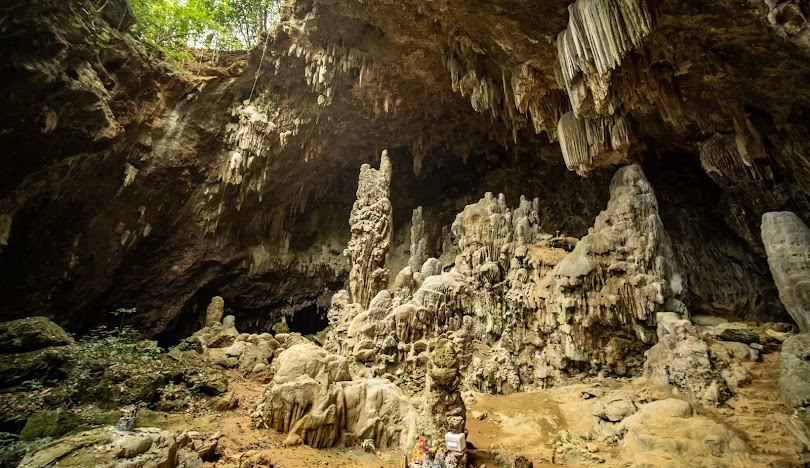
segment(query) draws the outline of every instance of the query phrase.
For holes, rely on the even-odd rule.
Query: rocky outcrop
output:
[[[75,344],[74,340],[59,326],[44,317],[30,317],[8,322],[0,323],[0,386],[5,387],[14,387],[26,381],[36,381],[57,379],[62,378],[70,371],[69,354],[71,350],[69,346]]]
[[[790,337],[782,344],[779,367],[779,393],[783,402],[790,408],[794,409],[806,424],[810,424],[810,334],[805,333]]]
[[[756,354],[747,346],[740,343],[742,351],[734,343],[730,345],[705,340],[688,319],[682,319],[675,313],[658,313],[658,343],[645,352],[644,376],[654,385],[671,385],[692,396],[705,404],[718,405],[731,397],[737,388],[751,382],[752,377],[747,369],[742,365],[743,360],[756,360]]]
[[[762,215],[762,238],[768,258],[768,263],[779,293],[780,299],[802,332],[810,332],[810,228],[797,216],[791,212],[773,212]]]
[[[317,448],[325,448],[337,445],[350,446],[359,440],[372,439],[376,447],[405,447],[413,439],[415,424],[415,411],[396,385],[385,379],[373,379],[351,380],[347,361],[344,357],[331,354],[312,344],[297,344],[283,351],[273,363],[274,376],[258,403],[254,416],[259,426],[272,429],[288,435],[285,443],[289,445],[305,444]]]
[[[674,306],[684,314],[689,312],[675,297],[683,292],[685,285],[674,258],[652,189],[638,166],[632,165],[619,170],[614,177],[607,209],[598,216],[591,232],[580,240],[543,233],[539,221],[540,201],[523,199],[514,211],[506,205],[505,197],[488,194],[476,204],[466,206],[452,225],[452,242],[458,248],[453,264],[443,267],[438,259],[428,259],[416,271],[408,265],[397,276],[391,292],[382,290],[366,308],[350,302],[347,292],[336,293],[330,313],[330,348],[370,367],[379,375],[408,375],[419,390],[424,383],[426,365],[442,334],[454,332],[458,347],[458,358],[466,385],[484,392],[509,393],[562,380],[565,376],[585,370],[623,375],[641,367],[643,351],[654,343],[655,311]],[[419,245],[421,237],[415,237],[410,245]]]
[[[55,440],[25,457],[18,466],[28,468],[37,468],[60,465],[71,466],[120,466],[124,467],[149,466],[168,468],[202,466],[203,461],[212,461],[216,448],[216,438],[212,443],[199,438],[195,438],[184,432],[178,434],[156,428],[139,428],[131,432],[121,432],[112,427],[102,427],[74,435]]]

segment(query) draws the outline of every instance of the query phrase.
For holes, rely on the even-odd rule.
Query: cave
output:
[[[810,227],[810,26],[806,1],[567,0],[560,2],[443,0],[439,1],[223,0],[213,3],[172,0],[11,0],[0,12],[4,115],[0,120],[0,295],[0,413],[11,436],[0,439],[0,468],[7,447],[14,463],[52,455],[46,442],[75,443],[72,429],[88,426],[99,446],[130,438],[109,428],[112,410],[131,423],[139,407],[163,414],[138,434],[154,441],[145,452],[116,454],[138,464],[169,446],[188,460],[165,460],[165,466],[220,465],[233,454],[250,467],[300,458],[295,445],[313,446],[311,463],[347,459],[333,447],[359,447],[372,465],[396,466],[403,455],[441,458],[450,466],[566,464],[661,464],[676,458],[686,465],[757,466],[810,464],[810,367]],[[188,421],[184,435],[159,423],[178,414],[227,418],[218,460],[211,427]],[[523,441],[506,440],[497,421],[519,421]],[[230,444],[250,417],[252,450]],[[59,446],[79,460],[90,448]],[[554,424],[537,422],[554,413]]]
[[[327,310],[319,307],[316,304],[299,310],[286,320],[291,333],[299,333],[305,336],[310,335],[314,335],[325,330],[328,325],[328,321],[326,317]]]

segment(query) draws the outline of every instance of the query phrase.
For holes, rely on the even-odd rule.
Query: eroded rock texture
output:
[[[377,448],[404,447],[411,442],[415,428],[415,410],[396,385],[385,379],[372,379],[352,380],[346,358],[328,353],[313,344],[307,343],[294,345],[282,352],[274,362],[274,376],[258,403],[255,416],[261,426],[289,434],[285,442],[289,445],[305,444],[317,448],[331,447],[339,444],[349,446],[367,439],[373,440]]]
[[[357,200],[354,205],[349,220],[352,236],[344,253],[351,263],[351,269],[349,275],[349,285],[354,301],[366,307],[377,292],[387,287],[389,272],[386,267],[391,241],[393,225],[391,204],[388,198],[392,171],[391,163],[387,151],[382,151],[380,169],[373,169],[367,164],[361,166],[357,192]]]
[[[771,212],[763,215],[762,222],[762,238],[768,257],[768,263],[778,290],[780,299],[802,332],[810,332],[810,228],[797,216],[791,212]]]
[[[172,342],[203,326],[209,298],[221,295],[243,325],[265,332],[283,316],[320,317],[352,274],[341,254],[352,234],[344,228],[356,194],[357,166],[374,162],[384,147],[399,164],[391,171],[391,212],[404,222],[390,226],[389,268],[409,262],[413,276],[431,256],[448,268],[456,254],[450,233],[454,217],[486,192],[503,193],[508,206],[515,207],[521,192],[541,200],[536,216],[545,233],[582,238],[607,200],[607,180],[618,167],[637,162],[653,184],[685,290],[679,298],[693,312],[733,314],[757,321],[784,320],[759,234],[762,213],[789,210],[807,222],[810,169],[806,161],[810,99],[806,11],[800,2],[708,2],[581,0],[570,2],[366,1],[362,5],[322,0],[287,2],[282,21],[247,54],[222,54],[220,60],[192,66],[190,75],[173,75],[127,33],[132,19],[122,1],[92,2],[97,8],[81,8],[81,3],[14,0],[3,11],[4,107],[15,110],[0,120],[0,143],[13,155],[0,164],[0,264],[0,314],[10,319],[37,312],[75,331],[115,321],[105,312],[123,307],[139,310],[127,323]],[[408,219],[417,205],[423,208],[425,249],[410,244]],[[365,309],[388,276],[375,262],[363,284],[378,283],[356,298]],[[399,307],[419,289],[417,277],[407,293],[390,292]],[[510,275],[512,257],[487,259]],[[504,357],[500,350],[480,366],[495,367]],[[562,337],[557,354],[568,357]],[[499,331],[510,319],[490,326]]]
[[[509,209],[503,196],[489,194],[457,215],[451,231],[459,252],[445,273],[439,260],[430,258],[415,273],[408,265],[397,276],[392,291],[382,290],[366,308],[349,301],[346,291],[334,295],[330,316],[332,348],[372,367],[379,375],[408,373],[419,384],[440,337],[452,333],[459,349],[457,358],[468,386],[485,392],[508,393],[562,380],[567,376],[586,370],[623,375],[641,367],[643,351],[654,343],[655,312],[670,307],[686,308],[676,298],[685,285],[677,267],[652,189],[637,164],[621,168],[612,179],[608,208],[599,215],[591,232],[580,240],[543,233],[539,220],[540,201],[522,198],[517,209]]]
[[[780,358],[779,377],[779,392],[782,400],[789,407],[795,409],[799,417],[806,423],[810,423],[810,335],[805,333],[793,336],[784,341]]]

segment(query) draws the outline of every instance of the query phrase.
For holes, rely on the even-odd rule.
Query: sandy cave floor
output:
[[[640,379],[603,379],[540,391],[508,395],[466,394],[468,442],[471,466],[497,467],[505,454],[509,459],[521,455],[533,462],[535,467],[552,466],[555,436],[565,428],[581,435],[592,429],[593,423],[591,408],[594,400],[582,396],[598,388],[605,392],[621,389],[631,392],[647,391],[657,400],[674,396],[670,389],[646,387],[644,380]],[[282,468],[298,468],[318,466],[341,467],[402,467],[404,455],[400,450],[385,450],[369,453],[359,448],[319,450],[304,446],[287,447],[283,443],[286,435],[253,427],[250,412],[265,387],[262,383],[244,379],[238,372],[230,371],[230,390],[240,399],[237,410],[190,415],[183,423],[187,428],[220,433],[218,460],[205,466],[219,466],[228,463],[245,463],[249,466],[272,466]],[[723,422],[750,444],[755,452],[756,466],[768,466],[775,460],[795,457],[784,445],[785,437],[796,438],[794,423],[786,407],[778,402],[776,391],[778,353],[765,354],[762,362],[747,363],[755,381],[744,388],[722,408],[710,408],[694,405],[698,414]],[[623,466],[627,454],[620,453],[617,447],[594,440],[591,445],[592,450],[607,461],[601,466]]]

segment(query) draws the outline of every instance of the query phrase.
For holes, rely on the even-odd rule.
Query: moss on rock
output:
[[[38,350],[49,347],[73,344],[74,340],[59,326],[45,317],[34,316],[8,322],[0,323],[0,353],[18,353]]]
[[[48,410],[37,412],[28,419],[25,426],[20,434],[20,440],[27,441],[48,437],[55,438],[59,437],[80,428],[84,427],[82,419],[66,409],[59,408],[55,410]]]

